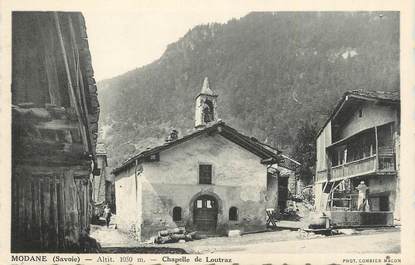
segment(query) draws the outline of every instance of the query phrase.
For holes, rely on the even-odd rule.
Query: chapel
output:
[[[196,231],[216,235],[226,234],[230,230],[239,230],[243,233],[266,230],[266,209],[278,207],[278,175],[269,174],[269,166],[277,164],[280,158],[280,151],[260,142],[255,138],[244,135],[218,118],[217,105],[218,96],[210,86],[208,78],[204,78],[200,93],[195,98],[195,127],[193,132],[182,137],[174,130],[166,139],[164,144],[148,149],[133,156],[114,169],[115,181],[118,229],[134,234],[143,241],[157,235],[158,231],[172,228],[185,227],[187,231]]]

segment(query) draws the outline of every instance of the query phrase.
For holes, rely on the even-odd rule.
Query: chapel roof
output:
[[[113,174],[116,174],[127,168],[136,161],[141,162],[152,155],[156,154],[179,144],[183,143],[200,135],[204,134],[217,133],[261,158],[261,163],[268,164],[275,164],[281,160],[281,151],[268,145],[265,147],[263,143],[260,142],[255,138],[244,135],[233,128],[227,125],[223,121],[219,121],[212,124],[201,130],[196,130],[190,134],[171,142],[167,142],[162,145],[143,151],[127,159],[119,166],[112,171]]]

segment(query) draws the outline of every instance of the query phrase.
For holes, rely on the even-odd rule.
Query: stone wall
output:
[[[100,174],[96,176],[94,176],[93,181],[93,191],[92,198],[95,204],[99,204],[105,202],[106,198],[106,184],[105,186],[106,178],[106,173],[107,175],[106,169],[105,156],[98,155],[97,158],[97,168],[100,169]]]
[[[369,227],[378,226],[393,226],[393,212],[372,212],[350,211],[329,211],[327,213],[330,218],[330,224],[335,227],[358,227],[371,226]]]
[[[139,233],[139,229],[141,224],[141,196],[139,196],[141,189],[141,181],[136,181],[135,172],[135,165],[121,172],[116,176],[115,181],[116,202],[117,212],[117,228],[121,231],[127,233],[132,233],[136,235]]]
[[[374,176],[368,179],[368,181],[364,181],[369,188],[369,199],[370,197],[381,196],[387,196],[388,198],[389,204],[389,208],[390,212],[395,210],[396,198],[396,192],[397,186],[396,175],[377,175],[379,176]]]
[[[396,190],[395,205],[394,218],[398,220],[400,220],[401,216],[400,209],[401,200],[400,193],[400,128],[398,128],[397,132],[395,132],[394,136],[395,142],[394,140],[395,145],[395,149],[396,159],[395,157],[396,165],[396,174],[397,172],[396,179]],[[398,126],[400,126],[400,122],[398,122]]]
[[[266,166],[259,163],[261,159],[237,145],[218,135],[202,135],[189,141],[176,146],[161,153],[159,162],[143,163],[143,172],[139,178],[142,183],[142,211],[141,240],[146,239],[156,234],[159,230],[180,226],[184,226],[192,230],[193,220],[193,201],[199,196],[205,194],[211,195],[217,199],[219,206],[217,233],[224,234],[230,229],[240,229],[244,232],[261,230],[265,229],[266,203],[265,196],[267,191],[266,174]],[[212,164],[213,169],[211,185],[205,184],[198,184],[198,170],[200,162]],[[172,217],[172,211],[175,206],[182,207],[182,222],[174,223]],[[238,221],[229,221],[229,210],[232,206],[238,208]],[[117,190],[117,202],[119,194]]]

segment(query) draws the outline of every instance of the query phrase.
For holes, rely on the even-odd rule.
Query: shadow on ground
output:
[[[189,254],[185,250],[180,248],[158,247],[112,247],[108,248],[101,248],[100,253],[110,253],[114,254],[121,253],[129,253],[150,254]]]

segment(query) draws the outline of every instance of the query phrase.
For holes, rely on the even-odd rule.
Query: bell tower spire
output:
[[[207,77],[205,77],[202,87],[201,92],[196,96],[195,117],[195,128],[199,129],[206,127],[210,123],[217,121],[218,118],[216,109],[217,103],[217,99],[218,95],[214,93],[214,91],[210,88],[209,81]]]

